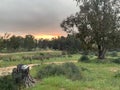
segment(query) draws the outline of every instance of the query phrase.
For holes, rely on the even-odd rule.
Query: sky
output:
[[[60,24],[66,17],[72,15],[70,14],[75,14],[76,11],[78,11],[78,7],[76,6],[76,2],[73,0],[0,0],[0,34],[8,33],[18,35],[22,35],[31,34],[36,36],[36,38],[46,37],[61,36],[63,35],[64,36],[66,35],[66,31],[65,33],[60,26]]]

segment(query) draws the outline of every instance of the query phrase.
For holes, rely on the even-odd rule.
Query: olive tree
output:
[[[104,59],[105,57],[106,50],[111,48],[116,47],[119,45],[120,45],[120,0],[74,0],[77,2],[77,6],[79,6],[79,10],[75,15],[71,15],[71,16],[66,18],[61,24],[62,29],[68,33],[75,34],[77,38],[80,38],[82,46],[82,47],[85,51],[89,50],[95,46],[97,47],[98,53],[98,58],[100,59]]]

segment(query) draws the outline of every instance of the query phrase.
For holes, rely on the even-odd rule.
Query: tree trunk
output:
[[[102,46],[98,45],[98,59],[104,59],[105,57],[106,52],[106,48]]]
[[[21,64],[17,65],[17,68],[14,68],[12,72],[12,76],[14,81],[15,81],[15,83],[19,85],[19,87],[20,89],[22,85],[26,87],[27,88],[33,86],[34,86],[35,82],[35,80],[31,77],[29,71],[30,73],[29,68],[30,67],[25,68],[25,66],[28,66],[26,65]],[[23,67],[24,66],[24,69]]]

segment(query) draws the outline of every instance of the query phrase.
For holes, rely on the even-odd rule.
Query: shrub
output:
[[[41,78],[47,77],[55,75],[59,75],[63,72],[62,71],[61,67],[58,66],[54,64],[50,64],[52,65],[48,65],[42,68],[41,69],[38,73],[38,77]]]
[[[12,57],[11,55],[5,55],[4,57],[3,55],[1,59],[4,61],[11,61]]]
[[[77,61],[80,62],[89,62],[90,60],[88,56],[86,55],[85,55],[81,56],[81,58]]]
[[[78,80],[82,78],[82,77],[81,73],[79,69],[75,64],[71,63],[67,63],[60,65],[56,65],[54,64],[48,65],[40,69],[42,70],[39,70],[38,75],[39,78],[43,78],[51,76],[57,76],[64,75],[64,76],[73,80]]]
[[[0,77],[0,90],[18,90],[18,85],[16,85],[10,76],[3,76],[5,77]]]
[[[119,56],[118,55],[116,51],[115,51],[114,51],[109,54],[113,57]]]
[[[32,55],[26,55],[22,56],[22,59],[25,60],[32,60]]]
[[[11,62],[12,61],[22,60],[22,57],[15,55],[17,56],[12,56],[11,58]]]
[[[68,57],[72,57],[72,54],[68,54]]]
[[[66,51],[62,51],[62,55],[64,56],[68,54]]]
[[[39,55],[44,56],[46,54],[42,53],[39,53]]]
[[[80,70],[75,64],[71,63],[65,63],[61,65],[61,66],[66,77],[71,79],[74,80],[80,80],[82,77],[82,72]]]
[[[118,59],[114,59],[112,62],[119,64],[120,64],[120,58],[116,58]]]
[[[114,77],[116,78],[120,78],[120,71],[118,71],[116,72]]]

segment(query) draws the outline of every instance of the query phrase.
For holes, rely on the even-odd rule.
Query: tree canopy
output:
[[[98,51],[98,58],[102,59],[106,56],[105,55],[107,49],[116,48],[118,47],[119,49],[120,41],[120,0],[76,0],[77,2],[77,6],[79,6],[79,13],[78,11],[75,15],[71,15],[71,16],[66,18],[61,24],[61,27],[68,33],[75,34],[77,38],[79,38],[81,42],[81,45],[82,47],[85,51],[90,49],[94,47],[92,46],[96,46]]]

